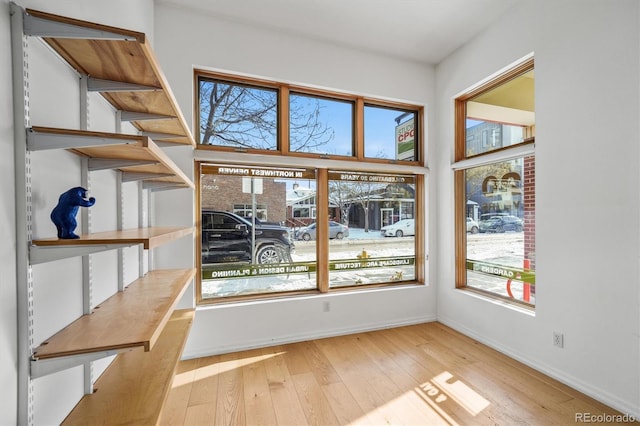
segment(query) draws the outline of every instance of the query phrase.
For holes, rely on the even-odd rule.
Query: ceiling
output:
[[[511,7],[522,0],[154,0],[160,4],[166,4],[212,14],[220,18],[276,31],[397,58],[431,64],[436,64],[482,31]]]

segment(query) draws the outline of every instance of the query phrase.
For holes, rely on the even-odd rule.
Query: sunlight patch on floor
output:
[[[210,377],[240,368],[272,358],[279,356],[286,352],[276,352],[268,354],[225,361],[213,361],[209,364],[201,366],[195,369],[189,370],[182,373],[178,373],[174,377],[172,388],[177,388],[193,381],[194,373],[198,380]]]
[[[420,386],[420,391],[423,395],[429,404],[436,407],[449,400],[453,401],[473,416],[477,415],[489,406],[490,402],[459,379],[455,379],[451,373],[445,371]]]

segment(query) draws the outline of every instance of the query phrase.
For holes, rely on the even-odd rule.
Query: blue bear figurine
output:
[[[74,187],[61,194],[59,198],[58,203],[49,216],[57,228],[57,236],[61,239],[77,239],[80,237],[74,233],[77,224],[76,217],[79,207],[92,207],[95,203],[95,198],[91,197],[87,199],[87,189],[80,187]]]

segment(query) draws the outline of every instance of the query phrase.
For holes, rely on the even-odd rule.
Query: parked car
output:
[[[466,231],[471,233],[474,234],[478,233],[480,228],[478,222],[467,216],[466,221]]]
[[[329,221],[329,239],[341,239],[345,238],[349,236],[349,227],[334,221]],[[295,239],[300,240],[308,241],[316,239],[316,222],[309,225],[301,228],[295,232]]]
[[[411,236],[415,235],[415,219],[403,219],[393,224],[382,227],[381,230],[382,235],[387,236],[403,237],[404,236]]]
[[[252,233],[252,222],[242,217],[230,212],[214,210],[204,210],[202,214],[202,263],[252,262],[252,251],[251,247]],[[255,259],[258,264],[278,263],[291,260],[291,254],[294,250],[294,246],[290,239],[289,229],[281,226],[262,223],[256,223],[255,232]]]
[[[508,215],[502,216],[495,216],[485,221],[480,221],[480,232],[494,232],[499,233],[509,231],[521,232],[524,229],[523,222],[519,217]]]

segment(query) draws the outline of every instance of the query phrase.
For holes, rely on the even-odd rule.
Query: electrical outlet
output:
[[[330,303],[329,301],[324,301],[323,304],[323,312],[330,312],[331,308]]]
[[[554,332],[553,335],[553,345],[560,348],[563,348],[564,344],[564,338],[563,334],[558,332]]]

